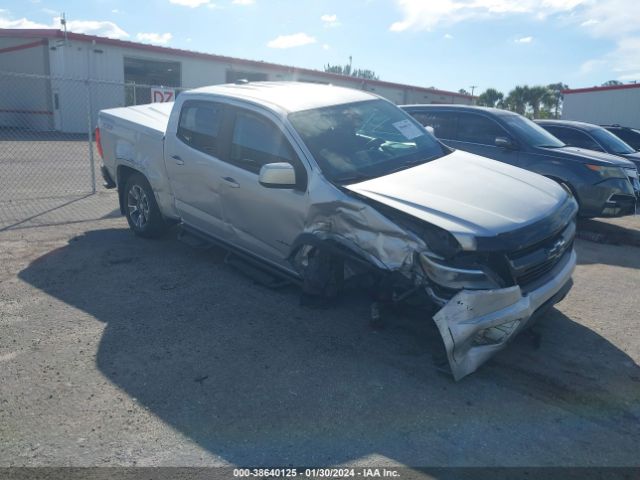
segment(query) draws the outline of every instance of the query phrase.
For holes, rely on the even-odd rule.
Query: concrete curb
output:
[[[598,243],[617,245],[627,245],[636,247],[640,247],[640,228],[634,228],[639,222],[635,221],[637,217],[631,217],[632,221],[621,219],[608,220],[604,221],[591,219],[585,220],[579,220],[576,237],[582,239]]]

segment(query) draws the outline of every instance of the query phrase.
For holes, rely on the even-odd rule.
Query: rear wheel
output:
[[[124,193],[125,213],[128,223],[130,227],[136,235],[147,238],[154,238],[160,236],[166,230],[166,225],[158,206],[151,188],[148,182],[144,176],[136,173],[131,175],[127,180]]]

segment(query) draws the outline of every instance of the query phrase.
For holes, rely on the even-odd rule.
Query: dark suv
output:
[[[536,120],[536,123],[541,126],[566,144],[570,146],[598,151],[620,156],[633,162],[639,170],[640,168],[640,153],[615,135],[604,128],[594,124],[574,121],[558,120]],[[637,184],[636,178],[636,190],[640,189]]]
[[[450,147],[481,155],[535,172],[555,180],[570,189],[578,201],[580,208],[580,215],[585,217],[620,216],[635,213],[636,194],[629,178],[637,178],[637,171],[634,163],[613,155],[568,146],[533,122],[518,114],[504,110],[478,107],[451,105],[409,105],[402,107],[424,126],[432,127],[434,135]]]
[[[605,129],[612,133],[629,145],[637,151],[640,151],[640,130],[634,128],[626,127],[615,124],[613,125],[602,125]]]

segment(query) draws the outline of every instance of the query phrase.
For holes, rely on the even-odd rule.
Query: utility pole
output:
[[[474,91],[477,87],[477,85],[472,85],[469,87],[471,90],[471,97],[472,97],[471,102],[473,105],[474,99],[473,101]]]
[[[64,37],[65,45],[66,45],[68,40],[67,35],[67,27],[66,16],[65,12],[62,12],[62,15],[60,19],[60,23],[63,28],[64,33]]]

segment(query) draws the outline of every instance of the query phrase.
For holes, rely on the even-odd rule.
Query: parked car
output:
[[[619,156],[631,161],[635,164],[637,169],[640,169],[640,152],[638,152],[618,137],[604,128],[597,125],[582,122],[558,120],[536,120],[536,123],[541,126],[566,144],[570,146],[597,151]],[[640,185],[636,176],[634,184],[636,191],[640,190]]]
[[[568,146],[528,119],[515,113],[499,109],[454,105],[409,105],[402,107],[422,124],[433,128],[434,135],[450,147],[474,153],[538,173],[554,180],[570,189],[579,203],[581,216],[588,217],[606,216],[610,217],[627,215],[635,212],[636,194],[631,182],[637,179],[637,170],[632,162],[612,155]]]
[[[169,222],[180,222],[187,232],[219,244],[260,265],[300,283],[307,294],[331,296],[346,284],[361,281],[373,286],[381,298],[399,299],[419,295],[438,311],[433,318],[443,338],[452,372],[456,380],[474,371],[534,319],[563,298],[569,290],[576,258],[573,246],[577,205],[573,197],[556,183],[531,172],[444,146],[397,106],[371,93],[331,86],[282,82],[262,82],[202,88],[181,93],[175,104],[155,104],[100,111],[97,131],[106,183],[117,186],[121,210],[135,234],[146,237],[158,236]]]
[[[618,137],[637,151],[640,151],[640,130],[628,127],[624,127],[616,124],[612,125],[601,125],[606,129]]]

